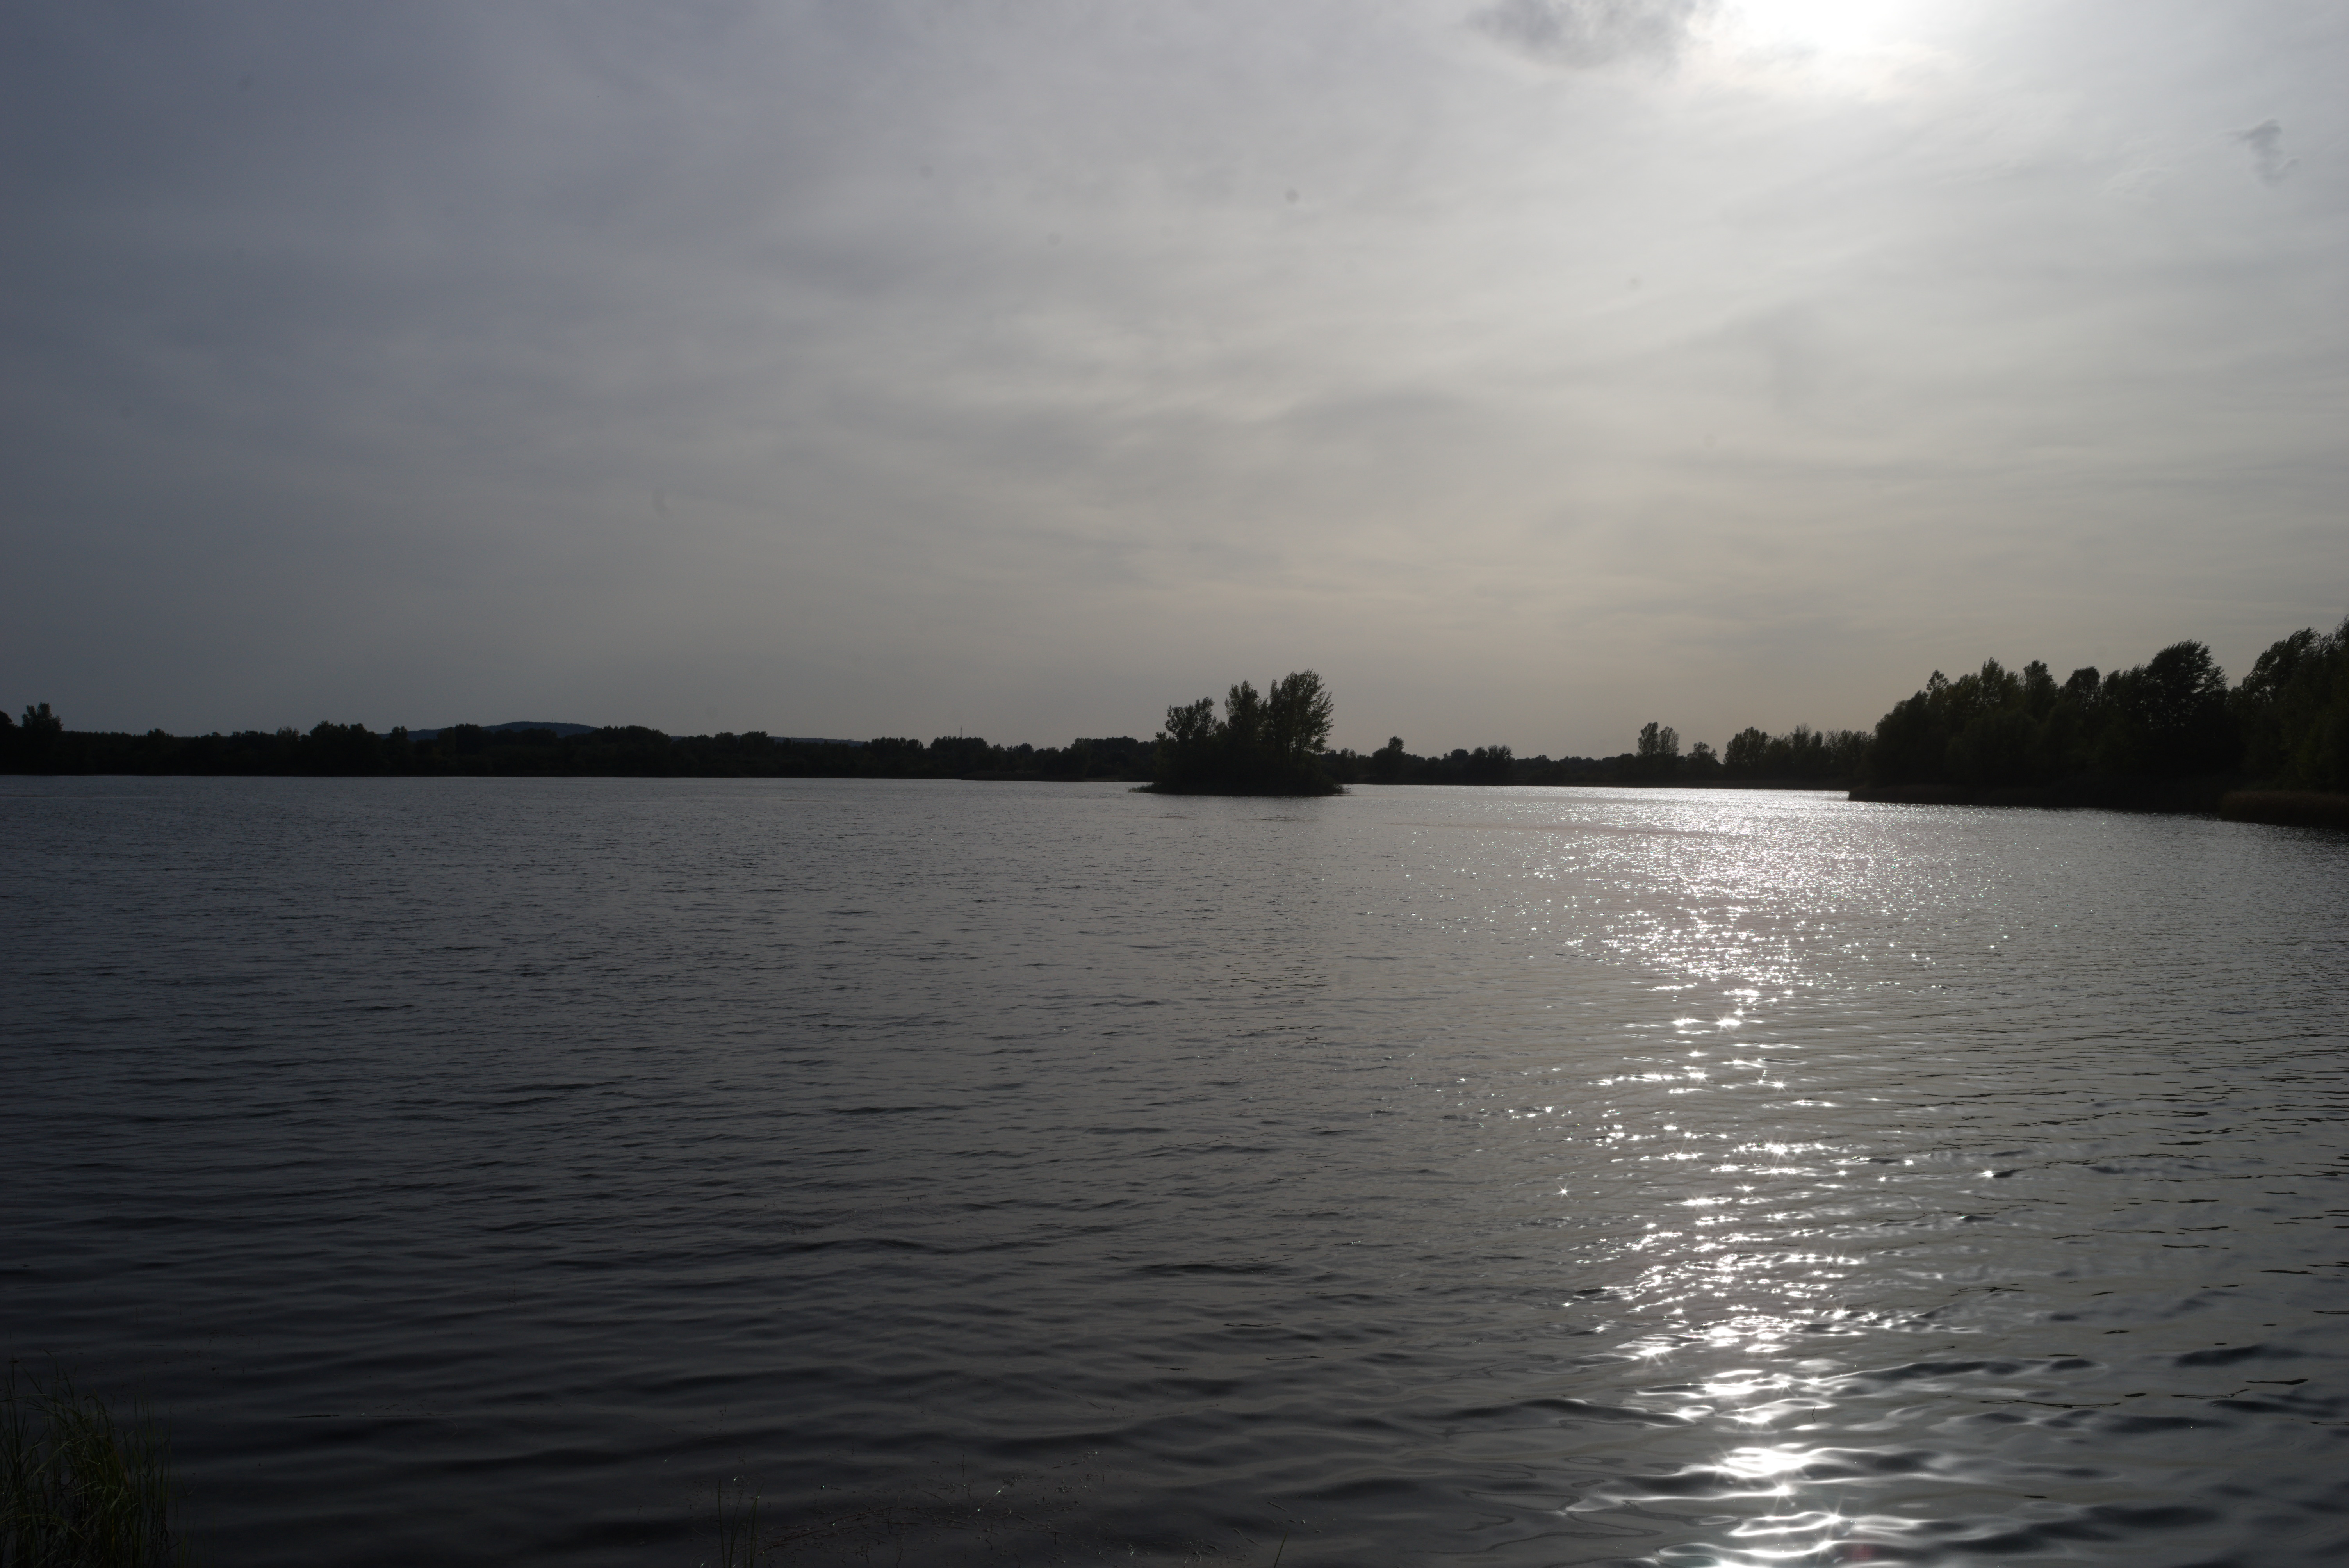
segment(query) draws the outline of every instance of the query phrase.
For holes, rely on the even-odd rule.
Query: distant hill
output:
[[[599,727],[570,723],[527,721],[512,721],[496,725],[481,727],[488,733],[502,733],[540,729],[550,731],[559,738],[595,733]],[[412,739],[426,740],[437,738],[446,727],[426,729],[410,729],[409,734]]]

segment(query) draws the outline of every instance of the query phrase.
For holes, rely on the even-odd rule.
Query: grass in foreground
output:
[[[718,1568],[755,1568],[760,1544],[759,1513],[761,1498],[758,1493],[749,1491],[739,1477],[732,1481],[733,1495],[730,1500],[727,1483],[719,1483],[717,1495],[719,1557]]]
[[[78,1391],[66,1373],[53,1366],[46,1380],[11,1361],[0,1390],[0,1568],[181,1568],[188,1561],[187,1548],[171,1529],[171,1512],[178,1489],[172,1479],[167,1443],[149,1411],[140,1407],[127,1426],[119,1422],[99,1398]]]

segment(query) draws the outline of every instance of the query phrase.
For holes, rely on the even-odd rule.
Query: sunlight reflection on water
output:
[[[1666,1026],[1626,1021],[1627,1037],[1668,1028],[1689,1041],[1739,1032],[1733,1053],[1628,1051],[1623,1068],[1586,1080],[1610,1099],[1586,1140],[1610,1159],[1555,1195],[1570,1204],[1622,1181],[1615,1300],[1669,1325],[1616,1342],[1615,1350],[1654,1368],[1723,1354],[1780,1357],[1829,1336],[1891,1327],[1990,1338],[2089,1313],[2011,1310],[1979,1322],[1957,1301],[1904,1321],[1836,1305],[1903,1277],[1975,1296],[2072,1295],[2080,1270],[2033,1255],[2114,1232],[2163,1234],[2051,1184],[2092,1159],[2088,1150],[2198,1110],[2208,1071],[2174,1054],[2222,1016],[2307,1017],[2258,965],[2275,953],[2166,951],[2151,970],[2124,945],[2159,938],[2180,890],[2147,862],[2095,863],[2106,832],[2177,839],[2195,828],[2040,814],[1933,813],[1930,833],[1887,836],[1868,816],[1794,801],[1756,826],[1749,800],[1590,801],[1584,835],[1547,799],[1486,810],[1547,824],[1552,841],[1496,834],[1460,879],[1539,880],[1557,891],[1517,910],[1528,924],[1568,934],[1557,951],[1629,962],[1668,977],[1656,989],[1683,1000]],[[2098,1465],[2003,1465],[1947,1448],[1951,1428],[1984,1411],[1921,1424],[1913,1409],[1865,1408],[1889,1387],[2042,1408],[1999,1424],[2086,1432],[2144,1388],[2105,1389],[2116,1368],[2079,1356],[2041,1356],[2015,1364],[1951,1359],[1946,1379],[1865,1372],[1847,1358],[1814,1359],[1806,1377],[1747,1368],[1645,1389],[1701,1395],[1669,1413],[1707,1430],[1770,1428],[1904,1435],[1914,1449],[1805,1442],[1722,1446],[1669,1472],[1590,1487],[1565,1511],[1593,1516],[1694,1499],[1743,1511],[1701,1542],[1662,1548],[1661,1563],[2032,1559],[2154,1529],[2199,1540],[2221,1511],[2160,1500],[2064,1502],[2064,1492],[2128,1491]],[[2243,868],[2206,861],[2194,899],[2249,893]],[[2321,893],[2302,908],[2331,951],[2341,951],[2339,898]],[[1948,1137],[1967,1120],[2012,1147],[1967,1161]],[[2186,1287],[2192,1308],[2215,1312],[2240,1281],[2205,1276]],[[2292,1087],[2258,1094],[2272,1124],[2304,1125]],[[2072,1069],[2051,1078],[2016,1058],[2014,1047],[2044,1048]],[[2040,1178],[2025,1204],[1988,1186],[2021,1176]],[[1983,1381],[2027,1372],[2062,1386],[2023,1389]],[[1671,816],[1672,833],[1625,832],[1643,816]],[[1855,1149],[1855,1124],[1871,1129],[1887,1153]],[[2151,1060],[2098,1056],[2135,1044],[2152,1049]],[[2083,1304],[2123,1294],[2122,1271]],[[1982,1516],[1963,1511],[1986,1491],[1999,1501]],[[2069,1126],[2072,1147],[2046,1145],[2052,1126]],[[1890,1512],[1868,1501],[1870,1490],[1899,1494]],[[1741,1137],[1763,1115],[1779,1137]],[[1818,1139],[1783,1136],[1805,1124],[1834,1131]],[[1997,1241],[1973,1243],[1971,1226],[2000,1227]],[[2054,1225],[2032,1226],[2031,1210],[2057,1211]],[[2317,972],[2337,995],[2340,969]]]
[[[541,1561],[626,1564],[688,1541],[714,1477],[758,1473],[801,1561],[1206,1561],[1375,1563],[2053,1562],[2124,1552],[2146,1568],[2214,1561],[2258,1542],[2262,1564],[2327,1562],[2348,1398],[2341,1361],[2349,860],[2339,839],[2189,820],[1874,808],[1824,798],[1653,791],[1375,790],[1329,802],[1162,801],[1110,789],[638,782],[66,781],[18,801],[1,932],[26,982],[6,995],[12,1205],[0,1216],[16,1341],[140,1371],[174,1406],[221,1559],[258,1563]],[[1024,1503],[972,1522],[970,1474]]]

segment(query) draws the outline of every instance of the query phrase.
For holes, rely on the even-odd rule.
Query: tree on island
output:
[[[1680,736],[1675,728],[1651,721],[1643,726],[1638,736],[1635,765],[1637,777],[1651,781],[1661,781],[1671,778],[1679,769],[1681,758]]]
[[[1316,672],[1306,670],[1284,676],[1261,695],[1246,680],[1230,687],[1219,719],[1211,696],[1168,708],[1165,727],[1157,735],[1153,790],[1160,792],[1267,795],[1317,795],[1340,792],[1320,762],[1333,720],[1334,702]]]

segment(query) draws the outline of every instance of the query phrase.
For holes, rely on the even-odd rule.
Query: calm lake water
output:
[[[2337,1563],[2349,1557],[2349,839],[2205,820],[1859,806],[1823,795],[1408,789],[1306,802],[1161,799],[1109,787],[770,781],[1,780],[0,1327],[14,1356],[57,1355],[106,1392],[150,1395],[171,1418],[203,1560],[215,1564],[712,1563],[721,1480],[760,1491],[767,1563],[1411,1564],[1918,1563]]]

